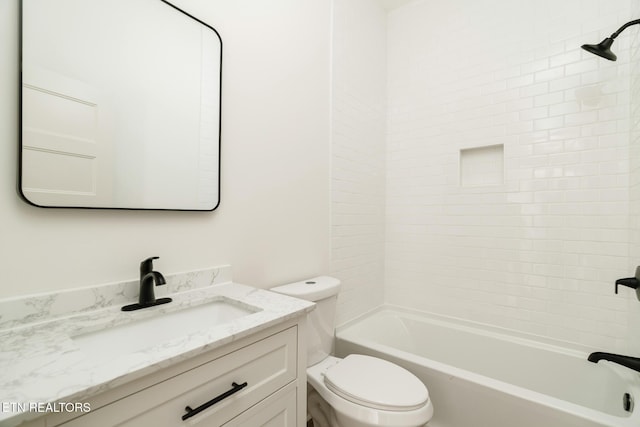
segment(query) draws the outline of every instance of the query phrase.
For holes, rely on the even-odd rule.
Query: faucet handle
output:
[[[633,277],[629,278],[625,278],[619,279],[615,281],[615,294],[618,294],[618,286],[621,285],[629,287],[635,289],[637,289],[640,284],[640,282],[636,277]]]
[[[148,258],[141,262],[140,267],[140,277],[142,277],[147,274],[153,270],[153,260],[158,259],[160,258],[158,256],[154,256]]]
[[[639,301],[640,299],[640,265],[636,269],[636,273],[635,277],[623,278],[615,281],[615,293],[618,294],[618,286],[620,285],[628,287],[636,290],[636,295]]]

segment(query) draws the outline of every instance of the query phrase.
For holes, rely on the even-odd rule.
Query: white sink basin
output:
[[[205,329],[210,329],[254,313],[261,310],[257,308],[251,308],[226,300],[218,300],[208,303],[135,321],[119,326],[79,335],[71,337],[82,352],[92,360],[102,360],[113,359],[121,355],[134,353]]]

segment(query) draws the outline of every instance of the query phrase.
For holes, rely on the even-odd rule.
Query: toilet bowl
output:
[[[306,335],[308,347],[307,380],[309,389],[307,400],[309,413],[314,423],[314,427],[420,427],[426,425],[433,415],[433,407],[426,387],[420,380],[407,370],[386,360],[364,355],[352,354],[342,359],[330,355],[333,342],[335,309],[340,283],[336,278],[323,276],[270,289],[275,292],[316,302],[316,308],[309,315],[309,330]]]
[[[330,420],[326,427],[363,427],[376,426],[395,427],[424,426],[433,414],[433,406],[429,398],[427,389],[420,380],[408,371],[396,365],[384,360],[364,355],[352,354],[343,359],[330,356],[319,363],[307,369],[307,381],[312,388],[328,405],[318,408],[324,411],[323,419]],[[311,414],[314,421],[314,427],[324,427],[322,422],[315,422],[316,418]]]

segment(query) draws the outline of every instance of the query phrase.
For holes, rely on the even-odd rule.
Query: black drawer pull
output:
[[[233,382],[232,385],[233,388],[227,391],[194,409],[187,405],[185,409],[188,412],[181,417],[183,421],[199,413],[213,405],[223,400],[241,390],[249,384],[246,382],[239,384]]]

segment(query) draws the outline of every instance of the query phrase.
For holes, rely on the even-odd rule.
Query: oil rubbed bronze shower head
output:
[[[610,48],[613,43],[614,39],[612,38],[607,38],[598,44],[586,44],[582,45],[582,48],[587,51],[601,57],[612,61],[616,61],[617,57],[610,49]]]
[[[604,58],[612,61],[616,61],[617,57],[610,49],[611,46],[616,37],[625,29],[630,26],[636,24],[640,24],[640,19],[628,22],[621,27],[609,37],[604,39],[603,41],[598,44],[586,44],[582,45],[583,49],[589,52]]]

